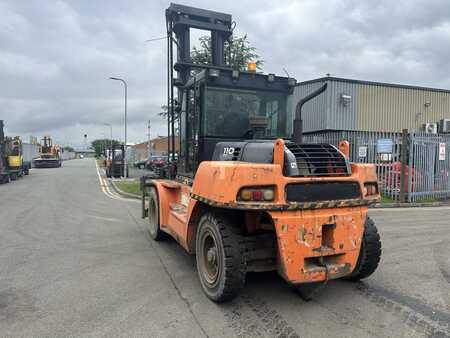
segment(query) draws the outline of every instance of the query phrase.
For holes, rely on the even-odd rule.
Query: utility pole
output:
[[[110,151],[112,151],[113,142],[113,138],[112,125],[109,123],[105,123],[103,124],[110,127]]]
[[[128,178],[128,167],[126,154],[127,150],[127,84],[125,80],[120,78],[115,77],[111,77],[108,79],[119,81],[123,83],[124,87],[124,121],[125,128],[124,143],[124,167],[125,165],[124,172],[125,172],[124,176]]]

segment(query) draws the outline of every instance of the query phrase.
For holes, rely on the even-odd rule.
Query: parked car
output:
[[[167,156],[151,156],[147,161],[147,168],[154,171],[155,170],[166,165],[168,160]]]
[[[148,160],[150,159],[148,157],[147,159],[136,161],[133,163],[133,165],[135,168],[144,169],[146,168]]]

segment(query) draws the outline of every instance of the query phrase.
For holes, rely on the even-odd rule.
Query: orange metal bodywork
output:
[[[278,271],[286,280],[293,284],[309,282],[315,282],[342,277],[352,272],[355,267],[358,258],[367,210],[367,207],[355,207],[351,208],[320,209],[316,210],[281,212],[273,212],[271,215],[274,219],[277,236],[279,264]],[[322,247],[323,234],[322,227],[329,224],[335,224],[335,229],[332,238],[332,247]],[[323,262],[328,265],[328,269],[313,262],[316,257],[322,257]]]
[[[278,254],[277,261],[277,269],[281,276],[292,284],[321,281],[342,277],[351,273],[355,267],[358,257],[369,203],[379,200],[379,195],[361,198],[365,203],[344,205],[337,201],[332,201],[328,204],[313,203],[300,205],[287,202],[285,198],[285,186],[290,183],[305,183],[329,181],[333,182],[346,181],[358,182],[364,192],[364,182],[377,182],[375,168],[369,164],[352,164],[352,174],[348,176],[322,177],[285,177],[282,172],[283,156],[279,149],[284,146],[283,140],[275,145],[274,164],[263,164],[227,161],[205,161],[201,163],[196,173],[192,186],[173,180],[152,180],[152,184],[157,188],[159,196],[161,229],[169,233],[189,252],[194,253],[196,228],[201,208],[214,208],[237,209],[249,213],[262,210],[270,216],[276,234]],[[273,186],[275,190],[275,199],[269,203],[265,202],[243,202],[236,199],[241,188],[249,186]]]

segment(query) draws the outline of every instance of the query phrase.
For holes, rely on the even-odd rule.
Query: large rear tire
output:
[[[213,213],[208,213],[203,216],[200,221],[198,226],[196,238],[196,258],[198,275],[203,289],[206,295],[212,300],[216,302],[221,302],[230,301],[238,295],[245,284],[246,272],[246,264],[243,247],[243,238],[240,234],[240,232],[227,217]]]
[[[374,222],[371,218],[367,217],[364,228],[364,232],[360,251],[358,259],[356,266],[354,270],[347,278],[347,279],[355,281],[366,278],[373,274],[377,268],[381,257],[381,243],[379,234]]]
[[[160,215],[159,200],[157,191],[155,187],[150,187],[148,191],[148,221],[147,225],[148,227],[148,231],[150,235],[155,241],[159,241],[163,240],[167,238],[167,234],[161,230],[160,225]]]

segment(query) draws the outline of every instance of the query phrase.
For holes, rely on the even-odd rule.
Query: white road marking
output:
[[[91,217],[93,218],[107,221],[112,222],[120,222],[120,220],[118,219],[105,217],[93,215],[88,215],[86,216]]]
[[[95,161],[97,173],[100,185],[101,188],[103,193],[108,197],[112,199],[117,200],[129,202],[140,202],[140,201],[133,199],[124,198],[119,195],[114,191],[112,191],[108,181],[102,177],[99,166],[98,165]]]
[[[369,208],[369,212],[387,212],[385,211],[394,212],[415,212],[432,211],[445,210],[449,210],[450,206],[436,206],[434,207],[403,207],[383,208]]]

